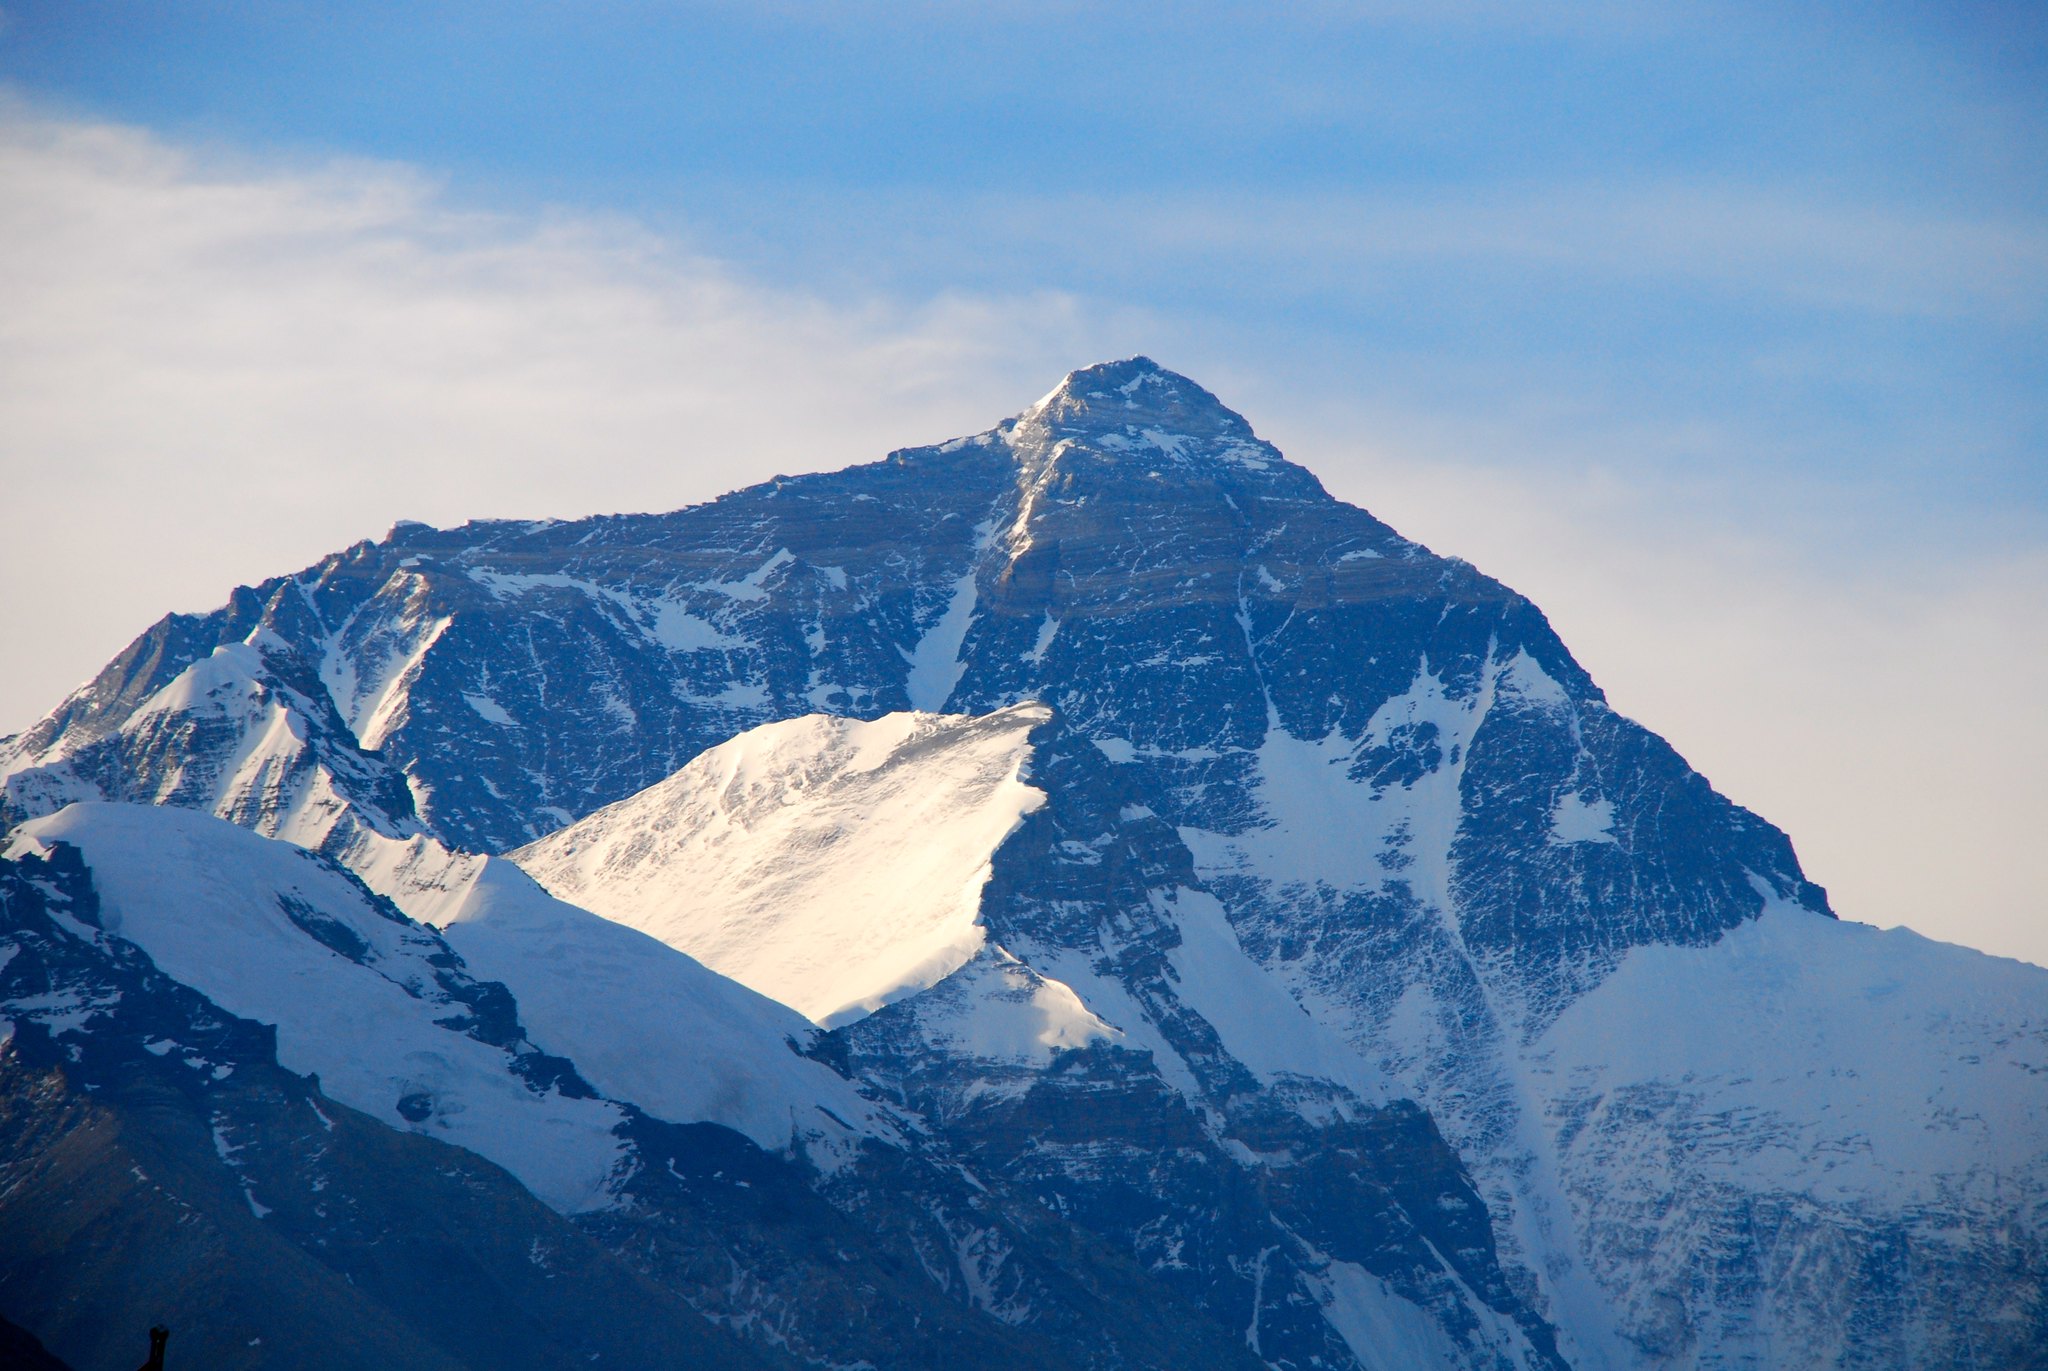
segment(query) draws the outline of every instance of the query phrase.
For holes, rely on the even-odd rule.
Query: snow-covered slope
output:
[[[814,1161],[851,1135],[893,1136],[893,1128],[849,1082],[799,1052],[816,1034],[811,1024],[789,1009],[713,972],[653,937],[552,898],[514,865],[500,858],[484,858],[441,927],[441,934],[475,974],[503,983],[514,993],[527,1032],[549,1051],[568,1056],[596,1089],[669,1121],[714,1121],[745,1134],[770,1152],[804,1140]]]
[[[273,1028],[234,1016],[161,971],[139,948],[96,927],[107,912],[78,849],[54,843],[50,855],[0,856],[0,1177],[0,1287],[9,1331],[26,1324],[72,1368],[127,1368],[139,1360],[140,1331],[168,1318],[175,1331],[169,1364],[220,1371],[343,1371],[402,1366],[411,1371],[557,1371],[566,1366],[686,1366],[706,1371],[770,1371],[772,1366],[580,1231],[589,1220],[554,1213],[496,1165],[425,1135],[399,1133],[325,1094],[316,1081],[279,1068]],[[0,1338],[0,1367],[62,1371],[57,1361],[21,1360],[13,1338]]]
[[[1043,707],[1025,703],[981,718],[901,712],[868,722],[817,715],[756,728],[706,752],[665,781],[510,855],[552,893],[658,938],[718,971],[830,1027],[927,988],[969,961],[985,942],[978,907],[992,852],[1044,798],[1023,779],[1030,731],[1049,716]]]
[[[289,1070],[317,1074],[331,1096],[395,1127],[417,1130],[470,1149],[505,1167],[552,1207],[570,1213],[610,1203],[607,1184],[623,1157],[621,1108],[580,1088],[566,1062],[545,1058],[525,1037],[511,996],[501,987],[472,977],[437,934],[406,919],[328,859],[198,813],[172,808],[83,802],[15,829],[6,852],[42,854],[57,842],[80,849],[91,872],[103,931],[140,947],[161,970],[237,1015],[276,1025],[278,1061]]]
[[[318,1080],[278,1069],[279,1028],[235,1016],[162,971],[140,946],[108,931],[107,879],[68,841],[26,840],[0,862],[0,1265],[9,1311],[87,1366],[107,1365],[137,1329],[172,1309],[189,1349],[211,1350],[207,1365],[261,1371],[281,1348],[295,1366],[541,1367],[590,1364],[777,1369],[838,1365],[1082,1367],[1104,1348],[1134,1371],[1252,1371],[1235,1344],[1197,1319],[1172,1318],[1170,1294],[1054,1236],[1049,1257],[954,1165],[937,1170],[886,1144],[825,1158],[769,1156],[724,1127],[667,1124],[628,1107],[607,1206],[557,1217],[490,1162],[431,1137],[404,1137],[324,1093]],[[949,1295],[948,1233],[972,1224],[1004,1250],[1010,1285],[1057,1312],[1053,1335],[1013,1332]],[[351,996],[367,1019],[388,1018],[371,978],[333,978],[316,989]],[[494,999],[500,988],[468,983],[445,949],[428,960],[474,1000]],[[293,926],[346,946],[345,925],[322,926],[302,901]],[[156,815],[204,828],[213,821],[161,810]],[[220,940],[230,956],[248,950],[232,935]],[[815,1193],[829,1185],[846,1213]],[[670,962],[681,954],[640,938]]]
[[[175,808],[83,803],[19,828],[9,852],[67,842],[83,851],[103,900],[105,930],[140,946],[166,971],[236,1013],[279,1025],[281,1064],[319,1074],[333,1096],[386,1120],[425,1129],[504,1164],[557,1208],[591,1205],[620,1157],[618,1106],[592,1098],[582,1084],[673,1123],[719,1123],[776,1152],[803,1141],[822,1157],[847,1140],[890,1128],[847,1081],[798,1052],[815,1031],[805,1020],[651,938],[551,898],[509,862],[447,853],[424,904],[441,908],[443,931],[411,923],[329,859]]]
[[[1777,905],[1709,947],[1638,947],[1602,985],[1570,1006],[1529,1048],[1527,1075],[1589,1258],[1620,1311],[1620,1328],[1632,1342],[1674,1360],[1703,1359],[1707,1349],[1736,1349],[1764,1364],[1897,1365],[1906,1349],[1939,1349],[1930,1360],[1948,1360],[1958,1311],[2001,1333],[1978,1347],[1987,1364],[2037,1336],[2041,1310],[2010,1303],[2000,1273],[2040,1266],[2048,1205],[2048,971],[1895,931],[1884,932]]]
[[[922,973],[904,991],[845,1015],[818,1050],[915,1115],[928,1136],[1006,1174],[1028,1175],[1041,1204],[1103,1210],[1098,1221],[1157,1254],[1171,1282],[1198,1292],[1251,1273],[1253,1295],[1295,1312],[1261,1316],[1264,1342],[1308,1356],[1336,1355],[1361,1328],[1421,1320],[1452,1364],[1535,1367],[1553,1364],[1503,1284],[1460,1171],[1421,1121],[1387,1102],[1385,1078],[1244,953],[1214,896],[1192,884],[1189,855],[1155,814],[1116,801],[1116,769],[1095,745],[1063,731],[1045,708],[1027,704],[980,717],[894,714],[870,723],[816,717],[759,727],[705,754],[670,780],[514,855],[576,897],[686,940],[712,898],[710,927],[754,961],[764,989],[816,990],[815,970],[843,962],[855,976],[912,965]],[[1313,1224],[1288,1198],[1245,1200],[1247,1213],[1200,1237],[1201,1257],[1180,1255],[1209,1195],[1257,1190],[1263,1152],[1299,1151],[1304,1171],[1359,1143],[1330,1136],[1358,1126],[1386,1131],[1412,1155],[1414,1195],[1352,1210],[1338,1237],[1273,1243],[1271,1233]],[[976,1301],[1006,1320],[1031,1318],[1037,1301],[1005,1275],[1007,1247],[980,1225],[960,1233],[957,1259]],[[1174,1121],[1173,1181],[1150,1176],[1160,1161],[1121,1137],[1129,1112]],[[843,1004],[860,981],[838,981],[823,1003]],[[1446,1212],[1469,1222],[1420,1238]],[[931,959],[934,929],[945,933],[949,956]],[[824,943],[834,962],[800,959]]]

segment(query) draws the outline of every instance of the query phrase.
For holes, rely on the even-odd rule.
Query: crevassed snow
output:
[[[1023,780],[1030,730],[1050,716],[1044,705],[1024,704],[981,717],[898,713],[870,722],[816,715],[760,726],[702,754],[672,777],[509,856],[557,896],[655,936],[713,968],[829,1027],[926,988],[966,963],[984,944],[978,905],[994,851],[1044,796]]]
[[[9,855],[63,841],[80,848],[90,869],[106,931],[142,948],[163,972],[197,989],[229,1012],[276,1026],[278,1061],[292,1071],[317,1073],[327,1094],[399,1129],[416,1128],[497,1162],[558,1211],[575,1212],[605,1205],[607,1180],[624,1151],[613,1131],[624,1117],[611,1102],[537,1093],[511,1069],[512,1053],[435,1022],[463,1011],[437,991],[432,957],[443,952],[442,940],[379,909],[359,884],[303,850],[209,816],[173,807],[82,803],[16,828]],[[422,1098],[430,1111],[423,1123],[406,1120],[397,1107],[407,1097]],[[329,929],[325,943],[306,928],[309,921]],[[359,960],[335,948],[334,942],[357,949]]]

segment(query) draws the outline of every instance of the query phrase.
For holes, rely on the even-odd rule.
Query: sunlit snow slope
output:
[[[817,715],[763,726],[707,751],[668,779],[510,856],[555,895],[652,935],[825,1026],[841,1024],[930,986],[968,962],[985,943],[978,905],[993,851],[1044,798],[1023,779],[1030,733],[1050,712],[1028,702],[980,718],[903,712],[870,722]]]
[[[736,1129],[770,1150],[843,1132],[834,1122],[886,1132],[872,1106],[845,1079],[797,1052],[816,1030],[795,1012],[722,976],[655,938],[553,898],[510,862],[483,857],[440,931],[476,974],[504,983],[518,1000],[523,1023],[536,1040],[574,1060],[580,1073],[602,1092],[675,1122],[712,1121]]]

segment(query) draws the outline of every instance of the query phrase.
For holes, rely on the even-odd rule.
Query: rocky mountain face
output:
[[[1138,359],[1079,371],[1026,413],[983,434],[661,515],[398,529],[196,616],[170,616],[0,755],[0,823],[18,825],[15,861],[51,862],[97,800],[192,809],[322,854],[329,877],[359,880],[346,927],[394,936],[501,993],[520,1030],[488,1046],[534,1107],[603,1116],[614,1163],[597,1187],[542,1196],[613,1261],[732,1332],[745,1356],[847,1364],[1729,1367],[2039,1364],[2048,1326],[2048,972],[1835,921],[1780,831],[1720,796],[1658,737],[1614,713],[1529,601],[1333,499],[1198,385]],[[800,1123],[776,1128],[688,1075],[690,1034],[660,1022],[681,1001],[721,1005],[719,1055]],[[290,1067],[291,1023],[138,936],[134,955],[276,1029]],[[53,1045],[58,1094],[18,1111],[11,1139],[52,1137],[80,1089]],[[356,1109],[397,1133],[459,1128],[366,1093]],[[0,1310],[70,1356],[55,1327],[0,1275]],[[497,1162],[536,1193],[538,1147],[510,1142]],[[109,856],[93,879],[113,891],[131,863]]]

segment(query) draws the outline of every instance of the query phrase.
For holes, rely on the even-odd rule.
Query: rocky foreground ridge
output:
[[[1462,1367],[2036,1366],[2048,1333],[2048,971],[1835,920],[1782,833],[1719,795],[1657,736],[1614,713],[1528,600],[1335,500],[1194,382],[1139,359],[1087,369],[991,432],[661,515],[396,529],[197,616],[169,616],[32,729],[0,745],[5,923],[0,925],[0,1313],[79,1366],[109,1365],[166,1301],[199,1312],[188,1346],[220,1366],[267,1365],[285,1330],[358,1329],[360,1345],[304,1337],[293,1359],[341,1367],[401,1344],[456,1366],[699,1359],[703,1365]]]

